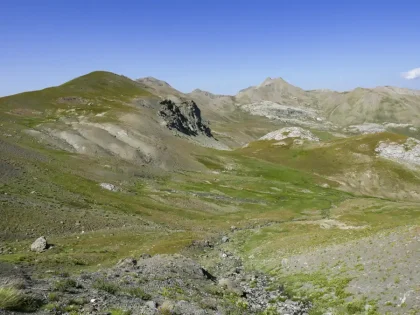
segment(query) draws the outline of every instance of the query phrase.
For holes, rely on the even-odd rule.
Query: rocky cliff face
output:
[[[165,100],[161,102],[162,108],[158,111],[158,115],[163,118],[167,127],[172,130],[174,129],[186,135],[191,136],[196,136],[202,134],[208,137],[213,137],[210,129],[207,124],[202,121],[201,112],[200,110],[194,101],[185,101],[180,104],[176,104],[170,100]]]

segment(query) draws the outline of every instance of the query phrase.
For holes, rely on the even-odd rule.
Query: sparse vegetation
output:
[[[0,309],[12,311],[25,312],[31,312],[36,310],[42,305],[42,301],[30,296],[24,294],[18,290],[14,288],[10,287],[0,287]]]
[[[11,288],[4,287],[0,288],[0,309],[13,310],[18,310],[24,308],[24,299],[21,293],[15,289]]]
[[[110,314],[113,315],[131,315],[132,313],[132,312],[128,310],[118,309],[112,309],[111,311],[110,309]]]
[[[48,295],[48,299],[50,302],[54,302],[59,301],[60,297],[58,293],[56,292],[50,292]]]
[[[174,306],[171,301],[164,301],[160,307],[159,305],[158,311],[159,309],[159,314],[166,315],[171,315],[173,310]]]
[[[143,300],[149,300],[151,299],[151,295],[145,292],[142,288],[138,287],[134,288],[130,288],[125,291],[131,296],[140,298]]]
[[[56,281],[56,282],[53,289],[56,291],[64,292],[69,291],[78,287],[78,285],[76,281],[72,279],[64,279]]]
[[[105,279],[97,279],[93,285],[93,286],[95,289],[103,291],[113,295],[115,295],[120,291],[120,287],[116,284],[113,282],[109,281]]]

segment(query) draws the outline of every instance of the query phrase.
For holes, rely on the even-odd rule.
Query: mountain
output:
[[[61,109],[81,106],[85,109],[90,108],[88,104],[97,100],[106,103],[111,101],[116,98],[124,100],[128,100],[135,97],[139,97],[150,98],[155,96],[148,92],[129,78],[104,71],[96,71],[72,80],[66,83],[56,87],[52,87],[37,91],[28,92],[0,98],[0,108],[3,110],[10,110],[14,113],[20,110],[35,110],[42,111],[53,108]]]
[[[292,106],[303,106],[310,105],[312,101],[309,94],[303,90],[290,84],[281,78],[271,79],[273,78],[267,78],[259,85],[250,87],[240,91],[236,96],[239,103],[253,103],[261,101],[269,101]]]
[[[213,94],[209,92],[198,89],[196,89],[187,95],[189,97],[195,100],[199,103],[203,104],[207,104],[211,103],[213,107],[220,108],[232,108],[235,102],[235,98],[233,96],[225,95],[221,95]]]
[[[262,84],[242,90],[237,96],[218,95],[197,89],[188,94],[178,91],[165,82],[151,77],[135,80],[105,71],[98,71],[84,75],[59,86],[0,98],[0,314],[14,315],[21,311],[34,313],[181,314],[414,314],[420,307],[417,294],[420,277],[415,271],[419,262],[418,237],[420,226],[420,141],[417,91],[387,87],[339,92],[325,90],[305,91],[279,79],[266,79]]]
[[[185,94],[184,94],[179,91],[178,91],[166,82],[152,77],[144,77],[146,78],[141,78],[136,80],[137,83],[143,88],[156,95],[170,99],[173,98],[178,102],[182,99],[186,99]]]
[[[386,122],[399,123],[408,123],[417,125],[420,117],[420,95],[419,91],[389,87],[379,87],[371,89],[358,88],[348,92],[328,92],[314,93],[319,107],[324,114],[326,118],[333,122],[341,125],[345,125],[369,123],[382,123]]]
[[[242,110],[238,107],[234,96],[222,95],[218,95],[197,89],[189,93],[183,93],[175,89],[166,82],[150,77],[135,80],[145,89],[150,92],[173,101],[179,104],[192,99],[199,107],[204,117],[211,122],[211,127],[215,136],[226,145],[230,147],[236,147],[244,145],[249,142],[270,131],[271,128],[275,128],[279,124],[265,117],[257,117],[247,112]]]
[[[281,78],[274,79],[268,78],[258,86],[250,87],[239,92],[236,96],[237,102],[242,106],[250,104],[257,112],[260,104],[268,101],[281,105],[299,109],[308,108],[316,112],[317,115],[339,126],[344,126],[368,123],[406,123],[418,125],[420,114],[420,91],[390,87],[379,87],[371,89],[363,88],[357,88],[351,91],[345,92],[338,92],[327,90],[322,90],[306,91],[290,84]]]
[[[189,150],[187,148],[197,142],[205,146],[225,148],[223,144],[200,132],[194,133],[194,137],[175,129],[169,130],[164,119],[157,113],[162,106],[161,102],[167,95],[161,96],[146,90],[144,86],[128,78],[107,72],[94,72],[70,81],[60,86],[11,96],[0,99],[0,108],[7,115],[8,119],[13,119],[17,125],[9,127],[15,129],[19,127],[27,134],[35,137],[40,141],[53,147],[96,157],[118,158],[143,165],[148,164],[163,168],[173,168],[181,165],[185,167],[194,165],[194,161],[187,158]],[[195,110],[187,113],[189,119],[201,122],[201,114]],[[179,111],[171,115],[170,119],[185,119],[188,124],[188,119]]]

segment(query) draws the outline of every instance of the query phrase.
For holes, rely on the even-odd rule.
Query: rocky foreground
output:
[[[127,258],[120,261],[112,268],[94,272],[84,272],[76,277],[65,273],[50,271],[44,279],[33,279],[27,270],[7,265],[2,266],[1,280],[3,284],[21,294],[23,302],[9,308],[4,314],[14,314],[20,310],[33,311],[38,314],[195,314],[308,314],[310,303],[291,301],[281,285],[275,284],[269,276],[258,273],[246,272],[240,259],[227,252],[220,252],[221,262],[214,268],[218,274],[212,274],[205,270],[194,260],[181,255],[142,255],[139,259]],[[207,242],[204,246],[210,246]]]

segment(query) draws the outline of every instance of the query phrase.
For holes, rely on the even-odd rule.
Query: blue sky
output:
[[[196,88],[224,94],[233,94],[243,88],[260,83],[267,77],[282,77],[291,83],[306,89],[324,88],[347,90],[358,86],[369,87],[391,85],[420,89],[420,80],[406,80],[401,77],[402,72],[420,67],[420,1],[364,0],[340,1],[304,0],[251,1],[223,0],[201,1],[173,0],[123,1],[59,1],[43,0],[37,1],[1,0],[0,5],[0,96],[61,84],[73,78],[95,70],[107,70],[133,78],[153,76],[166,81],[181,91],[188,92]]]

